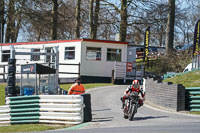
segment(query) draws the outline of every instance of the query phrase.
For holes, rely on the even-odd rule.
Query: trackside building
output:
[[[59,51],[59,78],[61,83],[68,82],[73,82],[76,77],[80,76],[83,82],[111,82],[112,72],[117,61],[119,63],[127,62],[127,48],[128,44],[127,42],[111,41],[98,40],[82,39],[77,40],[59,40],[53,41],[33,42],[15,43],[1,44],[0,51],[0,74],[1,72],[0,79],[7,79],[7,71],[8,60],[10,57],[10,45],[14,46],[16,52],[32,52],[32,55],[15,55],[17,67],[16,74],[17,72],[16,78],[20,78],[20,70],[21,72],[20,66],[26,64],[41,63],[47,63],[51,64],[55,61],[55,57],[47,55],[42,56],[37,54],[35,56],[34,53],[41,53],[39,52],[51,53],[53,52],[53,48],[57,46]]]

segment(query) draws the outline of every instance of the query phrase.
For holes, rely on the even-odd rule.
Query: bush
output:
[[[166,73],[167,72],[178,72],[178,73],[183,71],[186,66],[191,62],[191,52],[189,51],[183,51],[179,52],[172,52],[171,54],[167,55],[160,56],[158,59],[153,61],[149,61],[149,67],[145,67],[147,68],[146,71],[148,72],[152,72],[156,73],[161,76],[162,75]]]

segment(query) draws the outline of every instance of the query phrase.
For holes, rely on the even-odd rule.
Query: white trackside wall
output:
[[[81,63],[80,64],[80,76],[85,76],[106,77],[111,77],[112,70],[114,69],[115,61],[108,61],[107,57],[107,53],[108,49],[120,49],[121,51],[121,61],[119,62],[126,62],[127,60],[127,43],[118,42],[112,41],[106,41],[96,40],[98,41],[92,40],[83,39],[81,40],[68,40],[53,42],[54,41],[44,42],[37,42],[31,43],[31,42],[16,44],[12,44],[14,47],[16,52],[31,52],[31,49],[40,49],[40,52],[45,52],[46,47],[47,48],[52,48],[56,46],[60,47],[59,48],[59,63],[62,64],[77,64],[77,65],[63,65],[59,65],[59,72],[77,73],[79,72],[79,68],[78,64]],[[15,55],[17,62],[15,63],[20,65],[23,64],[44,63],[46,62],[46,56],[40,56],[40,60],[38,61],[31,61],[31,55]],[[87,50],[88,46],[90,48],[100,48],[101,50],[101,59],[99,60],[88,60],[87,57]],[[65,59],[66,54],[65,56],[66,47],[74,47],[75,49],[75,58],[73,59]],[[9,50],[10,50],[10,45],[9,47],[7,43],[6,46],[2,45],[0,49],[0,65],[6,65],[8,64],[8,62],[2,62],[2,51]],[[78,74],[59,74],[59,78],[73,78],[78,77]],[[8,70],[7,65],[4,71],[1,67],[0,69],[0,73],[7,73]],[[17,73],[20,73],[21,68],[19,65],[17,68]],[[20,74],[19,74],[15,76],[20,79]],[[0,79],[4,78],[2,77],[4,76],[0,75]],[[7,76],[6,74],[6,78],[7,80]]]

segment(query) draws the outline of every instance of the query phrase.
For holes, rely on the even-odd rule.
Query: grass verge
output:
[[[174,77],[166,79],[166,80],[163,81],[165,82],[173,82],[175,84],[181,84],[186,87],[200,87],[200,79],[199,81],[200,77],[200,70],[195,71],[191,72],[181,75],[178,75]]]
[[[0,84],[0,105],[5,105],[5,90],[6,84]]]
[[[86,88],[84,89],[88,89],[104,86],[110,86],[114,84],[111,83],[93,83],[89,84],[84,84],[82,85]],[[5,105],[5,90],[6,84],[0,84],[0,105]],[[70,88],[71,84],[61,84],[60,87],[66,90],[68,90]]]
[[[174,77],[166,79],[166,80],[163,81],[165,82],[173,82],[175,84],[181,84],[186,87],[200,87],[200,79],[199,81],[200,77],[200,70],[196,70],[198,71],[189,72],[185,74],[181,75],[178,75]],[[200,112],[188,112],[191,114],[200,115]]]
[[[200,115],[200,112],[189,112],[191,113],[189,114]]]
[[[70,126],[71,125],[55,125],[39,124],[21,124],[17,125],[13,125],[5,126],[0,126],[0,132],[27,132],[40,131],[53,130],[57,129],[66,128]]]
[[[81,84],[85,87],[86,91],[88,89],[99,87],[106,86],[110,86],[114,84],[111,83],[92,83],[88,84]],[[72,84],[61,84],[60,87],[64,89],[64,90],[68,90]]]

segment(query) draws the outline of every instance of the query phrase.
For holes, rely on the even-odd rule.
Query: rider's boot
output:
[[[125,104],[123,102],[122,105],[121,109],[124,109]]]
[[[143,100],[141,99],[139,99],[139,107],[143,106]]]
[[[124,109],[125,104],[124,99],[124,97],[121,97],[120,100],[122,101],[122,105],[121,109]]]

